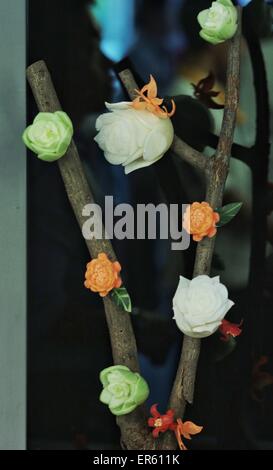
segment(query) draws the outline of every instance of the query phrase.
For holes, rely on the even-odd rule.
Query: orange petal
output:
[[[176,109],[176,105],[173,99],[171,101],[172,105],[172,109],[169,113],[168,111],[168,117],[172,117],[175,113]]]
[[[122,280],[119,276],[118,279],[117,279],[115,284],[115,288],[117,288],[121,287],[122,283]]]
[[[144,102],[137,101],[135,99],[132,103],[132,107],[135,109],[140,110],[145,110],[147,106],[147,104],[144,100]]]
[[[162,110],[160,107],[156,107],[154,111],[154,114],[161,118],[165,119],[168,118],[168,113],[165,107],[164,106]]]
[[[215,212],[214,213],[213,215],[215,223],[219,222],[220,218],[220,217],[219,213]]]
[[[120,272],[122,268],[121,267],[120,263],[117,261],[116,260],[113,264],[114,270],[118,273]]]
[[[176,439],[178,443],[178,445],[181,451],[182,450],[187,450],[186,446],[185,445],[182,440],[180,430],[179,431],[179,426],[177,426],[175,432]]]
[[[103,253],[99,253],[97,258],[103,260],[107,259],[108,261],[108,255],[107,257],[106,253],[102,252]],[[96,261],[94,260],[91,261],[92,264],[92,261]]]
[[[186,421],[188,422],[183,423],[183,433],[186,438],[185,433],[193,435],[195,435],[201,432],[203,428],[202,426],[199,426],[190,421]]]
[[[146,103],[146,109],[154,114],[158,113],[157,112],[157,109],[161,109],[160,108],[156,108],[152,103]]]
[[[155,80],[153,76],[151,74],[150,77],[150,82],[146,85],[147,95],[149,99],[156,98],[157,96],[157,85]]]
[[[207,236],[210,238],[214,237],[216,235],[217,231],[218,230],[214,227],[212,227],[209,231]]]
[[[200,235],[194,234],[193,236],[193,240],[197,242],[202,241],[203,237],[204,236]]]
[[[151,101],[152,104],[156,106],[158,106],[162,105],[163,101],[163,99],[159,98],[152,98]]]

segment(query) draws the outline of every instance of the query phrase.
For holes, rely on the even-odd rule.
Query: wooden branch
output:
[[[231,151],[231,156],[236,159],[244,163],[250,167],[251,170],[253,166],[254,152],[254,146],[250,147],[249,148],[239,144],[233,143]],[[208,146],[216,150],[218,146],[219,138],[218,136],[212,133],[209,133],[206,142],[206,146]]]
[[[131,321],[130,315],[116,306],[110,296],[104,297],[104,306],[111,342],[114,363],[128,366],[132,371],[139,371],[139,367],[136,343]],[[70,202],[77,220],[81,229],[86,219],[82,214],[83,209],[86,204],[94,203],[94,198],[85,176],[75,143],[73,140],[65,156],[58,160],[58,164],[62,177],[68,198]],[[48,70],[44,61],[38,61],[27,68],[27,77],[37,104],[39,111],[46,112],[54,112],[62,109],[55,90]],[[153,444],[147,430],[143,407],[140,407],[132,413],[118,418],[117,421],[121,431],[123,446],[129,449],[139,449],[143,448],[143,442],[151,448]],[[97,257],[100,252],[105,252],[113,262],[116,258],[115,253],[109,240],[105,239],[101,240],[85,240],[90,254],[91,258]]]
[[[171,149],[174,153],[187,162],[199,170],[205,170],[206,166],[207,166],[208,158],[198,151],[191,147],[177,136],[175,135]],[[121,81],[125,87],[129,95],[132,100],[137,96],[135,90],[139,88],[134,78],[132,72],[128,69],[126,69],[118,73]]]
[[[185,142],[175,135],[172,145],[171,150],[182,159],[197,169],[203,171],[206,169],[208,162],[208,157],[207,157],[195,149],[190,146]]]
[[[218,145],[215,156],[209,159],[209,165],[206,171],[207,179],[207,188],[206,201],[214,208],[221,206],[222,202],[226,178],[228,173],[230,156],[232,145],[236,120],[236,116],[239,100],[240,70],[241,19],[241,8],[238,6],[239,22],[239,26],[236,35],[229,43],[227,65],[226,104]],[[169,403],[169,407],[173,409],[177,416],[183,416],[185,411],[186,404],[193,402],[195,380],[198,360],[200,351],[201,340],[184,336],[183,345],[179,364]],[[194,269],[194,277],[203,274],[209,275],[211,267],[211,263],[215,241],[215,237],[210,239],[206,238],[198,244]],[[173,449],[177,447],[172,434],[168,433],[163,440],[162,448],[167,449]]]
[[[221,130],[215,155],[209,159],[186,144],[177,137],[175,137],[172,149],[182,158],[193,166],[205,172],[207,184],[206,201],[214,208],[221,206],[227,176],[236,120],[236,116],[239,100],[240,70],[241,17],[241,8],[238,6],[239,25],[235,37],[229,43],[227,66],[226,103]],[[177,416],[183,416],[187,402],[193,403],[194,387],[201,342],[199,339],[184,336],[183,345],[179,364],[168,407],[174,410]],[[210,273],[212,257],[215,243],[215,238],[206,238],[198,244],[193,276]],[[127,69],[119,73],[120,78],[132,100],[134,98],[137,85],[130,70]],[[177,448],[173,433],[167,433],[158,447],[165,450]]]

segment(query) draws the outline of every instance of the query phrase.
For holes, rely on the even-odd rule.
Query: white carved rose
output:
[[[228,293],[227,289],[220,281],[219,276],[211,278],[206,275],[200,275],[191,280],[189,280],[182,276],[180,276],[179,284],[173,299],[173,304],[174,318],[179,329],[188,336],[197,338],[201,338],[209,336],[217,330],[226,314],[234,304],[228,297]]]
[[[167,151],[170,147],[172,143],[174,135],[174,130],[170,118],[163,119],[146,110],[133,109],[131,102],[121,102],[113,104],[106,103],[106,106],[110,113],[105,113],[99,116],[96,122],[96,128],[99,132],[95,138],[95,140],[99,146],[104,152],[105,157],[108,162],[115,165],[123,164],[126,174],[138,169],[149,166],[159,160]]]

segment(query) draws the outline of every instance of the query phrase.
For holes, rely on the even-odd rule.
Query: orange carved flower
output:
[[[148,419],[148,426],[152,427],[154,428],[152,434],[154,438],[158,438],[160,433],[164,433],[167,431],[173,431],[179,446],[180,450],[187,450],[187,449],[182,439],[183,438],[191,440],[191,435],[195,435],[201,432],[203,428],[202,426],[199,426],[190,421],[183,422],[180,418],[175,421],[174,417],[175,413],[171,408],[166,413],[162,415],[158,412],[157,408],[157,404],[154,404],[150,410],[152,417]]]
[[[151,74],[150,77],[150,82],[144,86],[141,90],[135,90],[139,96],[133,100],[132,104],[133,108],[140,110],[147,110],[151,112],[160,118],[167,118],[173,116],[175,112],[176,108],[175,104],[173,100],[171,100],[172,105],[172,109],[169,113],[165,106],[162,106],[163,102],[163,99],[157,97],[157,85],[155,80]]]
[[[85,275],[85,279],[84,286],[94,292],[98,292],[101,297],[105,297],[112,289],[121,287],[122,281],[119,274],[121,270],[121,266],[119,262],[111,262],[108,257],[105,253],[100,253],[97,258],[93,260],[87,264],[87,270]]]
[[[206,202],[195,202],[188,206],[185,213],[183,222],[183,226],[188,233],[193,235],[193,240],[198,242],[202,240],[206,235],[210,238],[214,236],[217,231],[216,224],[220,219],[219,213],[213,211],[212,207]]]
[[[174,411],[170,409],[164,414],[160,414],[157,409],[157,404],[155,404],[150,408],[150,412],[152,416],[148,420],[148,426],[152,427],[154,428],[152,433],[154,438],[158,438],[159,434],[159,433],[163,433],[169,430],[175,431],[176,427],[176,423],[174,421]]]

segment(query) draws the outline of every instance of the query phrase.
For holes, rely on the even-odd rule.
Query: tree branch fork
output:
[[[221,206],[228,170],[239,98],[240,45],[241,29],[239,25],[237,33],[229,43],[227,70],[226,103],[221,131],[215,156],[209,158],[191,147],[175,135],[172,146],[173,152],[197,169],[202,171],[206,179],[206,201],[214,208]],[[109,295],[104,300],[104,306],[111,342],[114,364],[124,364],[134,371],[139,371],[138,353],[130,316],[117,307]],[[183,417],[187,403],[193,403],[194,387],[201,342],[200,340],[184,336],[183,346],[179,363],[168,406],[173,409],[177,417]],[[82,213],[84,205],[95,201],[86,179],[76,146],[73,141],[65,156],[58,161],[59,167],[67,194],[80,228],[85,220]],[[167,433],[155,442],[148,427],[145,409],[142,405],[131,414],[119,417],[117,421],[121,431],[121,442],[123,448],[132,449],[157,449],[171,450],[177,447],[172,433]],[[45,63],[40,61],[31,65],[27,70],[27,77],[39,110],[45,112],[54,112],[62,109]],[[198,243],[193,275],[209,274],[215,241],[215,237],[211,239],[207,238]],[[85,240],[91,257],[96,257],[99,252],[104,252],[113,260],[117,259],[109,239],[101,240]],[[126,68],[119,75],[130,97],[134,99],[137,85],[130,70]],[[241,25],[241,8],[238,6],[239,16],[239,22]]]

